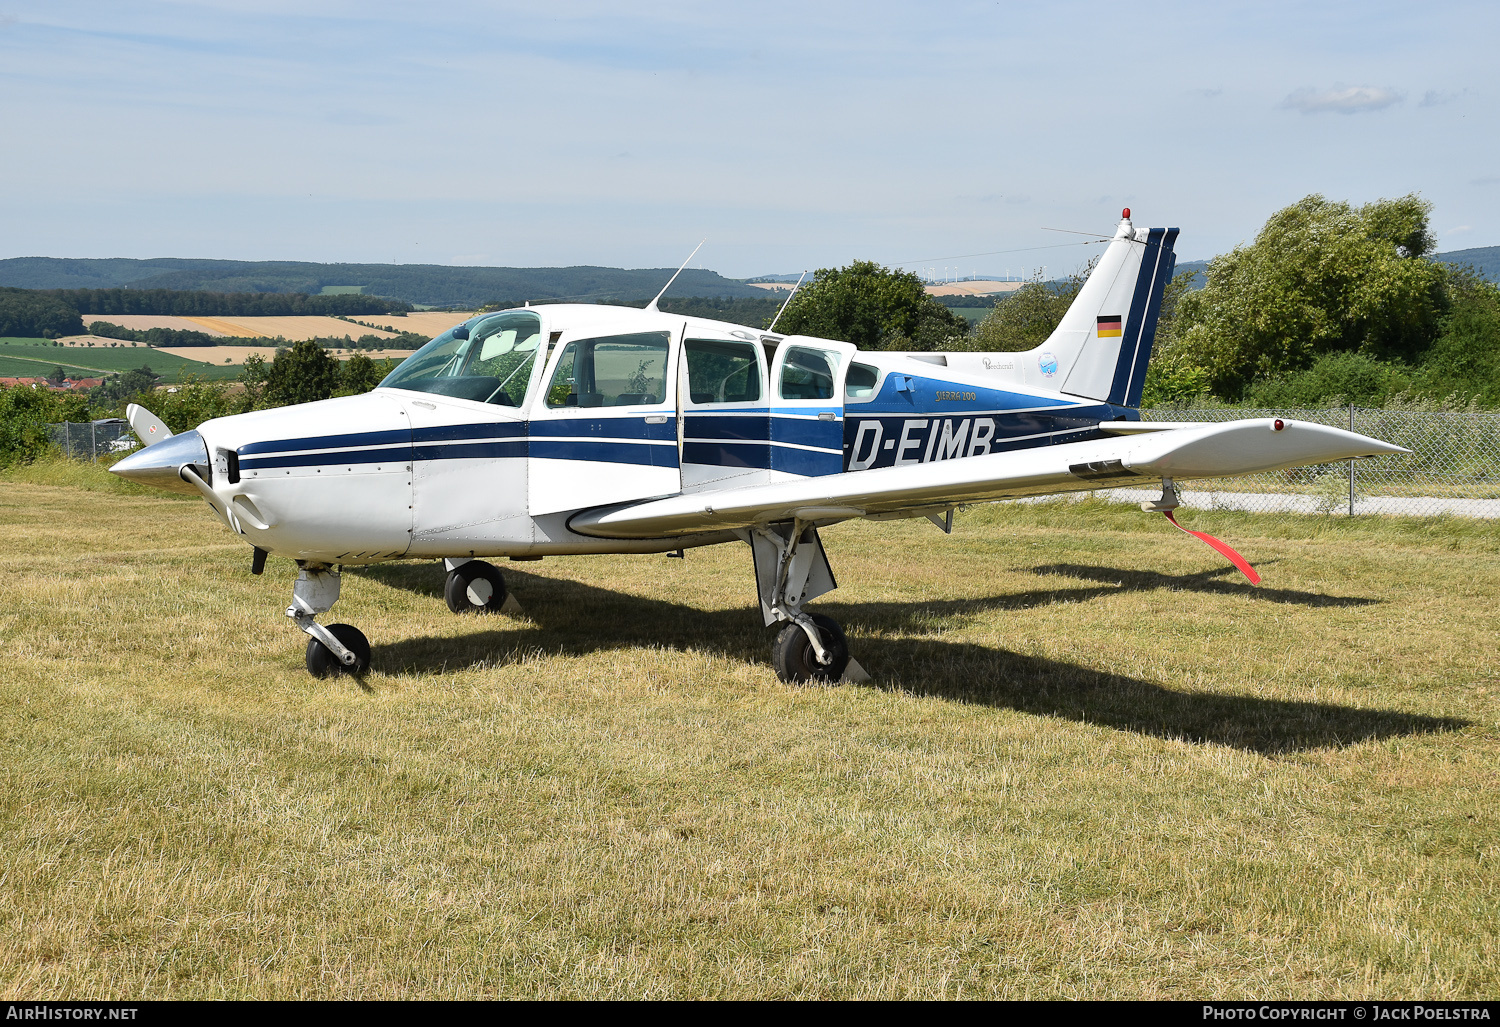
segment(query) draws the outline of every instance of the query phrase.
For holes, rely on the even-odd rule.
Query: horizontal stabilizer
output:
[[[598,508],[574,514],[568,526],[580,534],[609,538],[656,538],[795,520],[828,523],[860,517],[929,511],[948,504],[984,502],[1138,484],[1163,477],[1181,480],[1233,476],[1407,450],[1356,433],[1317,424],[1279,419],[1252,419],[1220,423],[1184,425],[1146,435],[1127,436],[905,466],[883,468]]]

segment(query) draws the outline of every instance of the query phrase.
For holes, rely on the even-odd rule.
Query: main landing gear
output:
[[[445,566],[448,571],[444,592],[446,602],[452,613],[498,613],[506,603],[507,591],[503,576],[499,570],[485,561],[470,559],[445,559]]]
[[[348,624],[321,625],[316,622],[315,615],[329,611],[339,597],[342,571],[323,565],[303,564],[294,587],[293,603],[285,612],[303,632],[310,636],[306,653],[306,665],[310,673],[319,678],[348,674],[357,677],[361,676],[369,669],[371,650],[368,641],[360,630]]]
[[[837,587],[815,527],[799,520],[789,524],[775,524],[746,533],[754,553],[757,584],[765,624],[783,624],[772,647],[772,664],[779,678],[786,683],[839,682],[851,671],[862,678],[863,672],[851,658],[846,637],[839,624],[825,615],[804,613],[802,604]]]

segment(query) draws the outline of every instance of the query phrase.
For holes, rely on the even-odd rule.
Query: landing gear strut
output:
[[[842,680],[852,661],[843,629],[828,616],[804,613],[803,603],[836,587],[815,527],[800,520],[789,524],[776,524],[754,529],[749,539],[755,555],[757,582],[765,622],[784,624],[772,648],[772,662],[780,680],[790,683],[815,681],[834,682]]]
[[[503,576],[497,568],[484,561],[470,559],[461,561],[449,559],[444,561],[448,571],[444,592],[448,608],[455,613],[499,613],[506,602],[507,591]]]
[[[310,673],[319,678],[348,674],[361,677],[369,668],[371,651],[367,638],[356,628],[348,624],[320,625],[314,617],[329,610],[338,599],[341,582],[341,571],[322,565],[302,565],[295,585],[292,605],[285,612],[302,631],[310,636],[306,654],[306,665]]]

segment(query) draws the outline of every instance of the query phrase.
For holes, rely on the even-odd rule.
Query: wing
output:
[[[579,534],[610,538],[655,538],[797,520],[825,524],[853,518],[885,519],[953,505],[1141,484],[1167,478],[1180,480],[1231,476],[1407,450],[1356,433],[1316,424],[1276,419],[1257,419],[1198,425],[1181,425],[1155,432],[921,464],[868,470],[595,508],[573,515],[568,526]]]

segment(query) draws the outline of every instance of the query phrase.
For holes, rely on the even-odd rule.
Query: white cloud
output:
[[[1318,90],[1308,87],[1293,92],[1280,104],[1283,108],[1297,110],[1305,114],[1328,112],[1348,114],[1379,110],[1400,102],[1404,98],[1392,89],[1369,86],[1346,86],[1339,84],[1328,90]]]

